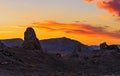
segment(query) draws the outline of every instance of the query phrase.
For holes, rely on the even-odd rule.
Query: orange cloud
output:
[[[95,37],[106,38],[113,38],[117,39],[120,38],[120,34],[119,36],[118,33],[112,32],[114,33],[106,31],[106,28],[108,27],[96,27],[86,24],[76,24],[70,23],[68,24],[64,23],[60,23],[53,21],[46,20],[42,22],[36,22],[32,23],[32,25],[31,26],[35,28],[43,29],[47,31],[52,31],[56,32],[57,31],[61,31],[65,33],[71,34],[84,35],[91,37]]]
[[[92,0],[84,0],[85,2],[89,2],[87,3],[94,1]]]
[[[98,1],[94,0],[95,2],[97,7],[100,7],[98,8],[103,9],[110,13],[117,15],[119,18],[120,16],[120,0],[96,0]],[[90,0],[90,2],[93,1],[93,0]],[[85,0],[85,1],[86,1],[87,0]],[[89,0],[88,1],[89,3]]]

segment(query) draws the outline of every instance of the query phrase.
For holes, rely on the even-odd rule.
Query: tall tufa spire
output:
[[[28,27],[24,33],[24,41],[22,45],[23,48],[33,50],[42,50],[41,46],[38,39],[37,39],[34,29],[30,27]]]

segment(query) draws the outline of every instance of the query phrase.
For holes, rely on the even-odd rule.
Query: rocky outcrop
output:
[[[32,50],[42,50],[41,46],[40,45],[39,41],[36,36],[34,29],[30,27],[28,27],[25,32],[24,35],[24,41],[22,45],[22,48]]]
[[[117,45],[107,45],[107,43],[105,42],[100,44],[100,49],[103,50],[114,50],[119,52],[120,51]]]
[[[104,42],[100,44],[100,49],[103,50],[107,48],[109,46],[105,43],[107,42]]]

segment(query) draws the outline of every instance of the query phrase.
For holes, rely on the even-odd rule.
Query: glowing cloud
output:
[[[117,15],[119,18],[120,16],[120,0],[94,0],[95,1],[96,6],[100,8],[101,9],[103,9],[110,13]],[[89,2],[93,1],[93,0],[84,0]]]
[[[68,24],[64,23],[60,23],[53,21],[46,20],[42,22],[36,22],[32,23],[32,27],[43,29],[45,29],[47,31],[55,31],[53,32],[58,31],[60,31],[71,34],[84,35],[91,37],[99,37],[104,38],[102,37],[107,38],[120,38],[120,34],[119,36],[118,34],[114,32],[114,33],[106,31],[106,28],[108,27],[98,27],[92,26],[88,24],[74,24],[72,23]]]
[[[87,3],[94,1],[92,0],[84,0],[85,2],[89,2]]]

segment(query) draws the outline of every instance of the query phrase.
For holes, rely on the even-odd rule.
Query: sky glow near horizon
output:
[[[53,38],[64,37],[64,36],[69,38],[74,39],[89,45],[93,45],[98,44],[105,41],[109,43],[110,44],[119,44],[120,42],[120,27],[119,29],[120,23],[120,0],[4,0],[0,0],[0,39],[19,38],[23,38],[23,34],[25,30],[26,27],[30,26],[34,28],[36,30],[37,36],[40,39],[46,39]]]

